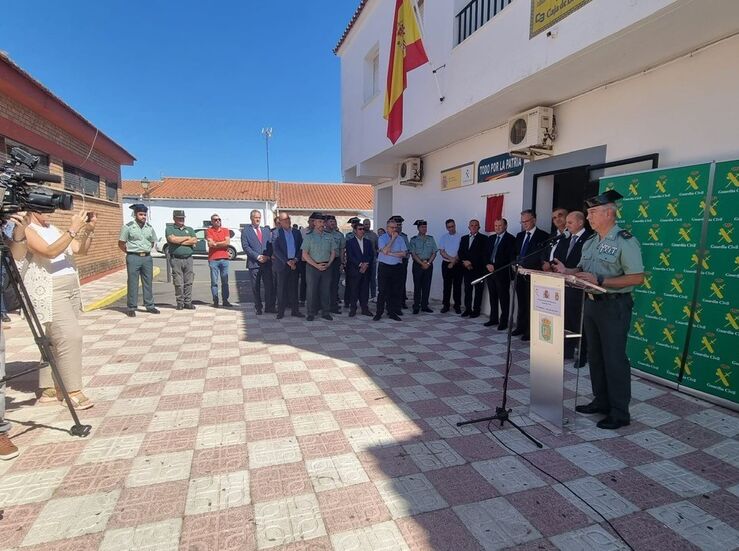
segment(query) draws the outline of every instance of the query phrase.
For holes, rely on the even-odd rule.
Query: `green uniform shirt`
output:
[[[119,241],[125,241],[127,252],[138,253],[144,252],[147,253],[151,251],[153,246],[157,239],[154,229],[146,222],[142,228],[136,221],[131,221],[123,225],[119,235]]]
[[[165,232],[165,237],[172,235],[179,237],[195,237],[195,232],[191,227],[185,226],[179,228],[174,225],[167,225]],[[170,255],[176,257],[187,257],[192,256],[194,247],[190,245],[179,245],[169,244],[170,250]]]
[[[313,231],[305,235],[302,243],[301,250],[305,251],[314,261],[320,263],[329,261],[331,256],[331,252],[335,250],[335,239],[331,234],[325,231],[321,233]]]
[[[418,256],[422,260],[428,260],[434,253],[439,250],[433,237],[428,235],[425,236],[415,235],[410,240],[409,252]]]
[[[327,234],[334,240],[334,249],[336,253],[336,256],[340,258],[342,252],[345,246],[346,239],[342,233],[337,230],[335,231],[323,231]]]
[[[627,232],[621,230],[616,224],[603,239],[596,233],[584,243],[579,267],[584,271],[608,278],[631,274],[638,274],[644,272],[641,250],[639,242]],[[617,289],[608,289],[608,293],[630,293],[634,286]]]

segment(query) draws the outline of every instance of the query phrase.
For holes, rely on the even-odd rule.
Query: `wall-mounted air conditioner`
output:
[[[508,148],[511,155],[532,159],[539,155],[551,155],[555,136],[555,120],[552,108],[539,106],[519,114],[509,119],[508,124]]]
[[[399,169],[399,183],[402,185],[407,185],[416,186],[422,184],[422,160],[419,158],[408,158],[401,163]]]

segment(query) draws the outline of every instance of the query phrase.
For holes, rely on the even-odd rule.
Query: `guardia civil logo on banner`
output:
[[[737,402],[736,388],[739,377],[739,361],[729,342],[739,342],[739,313],[735,308],[739,303],[739,249],[735,227],[739,222],[739,161],[653,170],[601,179],[601,190],[614,189],[624,196],[617,206],[619,225],[631,232],[640,243],[645,267],[644,283],[634,291],[634,308],[627,350],[633,368],[730,401]]]

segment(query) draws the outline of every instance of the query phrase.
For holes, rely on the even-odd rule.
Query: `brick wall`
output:
[[[97,227],[91,249],[87,255],[75,257],[81,279],[124,267],[124,256],[117,246],[118,237],[123,221],[121,208],[120,167],[115,161],[93,149],[89,159],[96,164],[117,175],[118,191],[118,199],[114,201],[106,200],[106,177],[100,176],[99,197],[84,196],[80,193],[65,191],[63,182],[51,184],[48,186],[71,194],[74,198],[73,211],[57,211],[50,215],[50,222],[63,231],[69,228],[72,213],[83,208],[97,213]],[[0,118],[4,118],[34,133],[83,158],[87,157],[89,147],[34,112],[29,110],[5,95],[0,94]],[[56,156],[49,155],[49,171],[64,178],[64,160]],[[6,150],[3,136],[0,136],[0,150],[4,155]],[[24,144],[26,142],[18,136],[9,135],[6,137]],[[82,166],[89,172],[96,173],[95,169],[90,166]]]

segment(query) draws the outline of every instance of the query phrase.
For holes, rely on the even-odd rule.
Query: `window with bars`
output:
[[[66,190],[78,192],[86,195],[100,197],[100,178],[96,175],[75,167],[64,164],[64,187]]]

